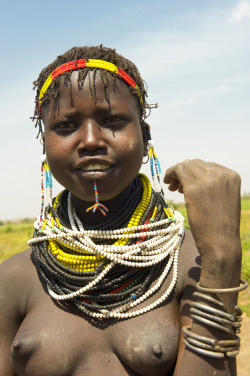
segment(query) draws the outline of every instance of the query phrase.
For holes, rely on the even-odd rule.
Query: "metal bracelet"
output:
[[[202,310],[213,314],[226,319],[232,322],[235,321],[235,315],[229,314],[225,312],[214,308],[209,306],[202,303],[199,303],[195,302],[191,305],[194,307]]]
[[[199,354],[219,359],[223,358],[226,356],[231,358],[235,357],[239,354],[240,338],[235,334],[240,332],[240,328],[242,319],[241,317],[242,313],[241,309],[237,306],[234,307],[235,314],[230,314],[224,311],[224,304],[218,300],[199,291],[193,294],[195,298],[202,299],[206,301],[205,303],[199,302],[193,302],[192,306],[190,310],[192,318],[198,322],[209,327],[212,327],[225,333],[236,336],[235,338],[223,340],[218,340],[199,335],[193,332],[192,331],[190,326],[184,326],[182,330],[185,336],[183,340],[186,347]],[[236,288],[242,290],[248,286],[246,282],[241,280],[242,287],[240,286]],[[231,292],[236,292],[234,288],[232,289],[219,290],[220,293]],[[210,290],[205,293],[218,293],[215,289]],[[219,308],[215,308],[210,306],[209,303],[221,307]],[[198,291],[200,288],[198,284]]]
[[[198,292],[194,292],[193,295],[196,298],[200,298],[204,300],[206,300],[219,306],[224,307],[224,304],[218,300],[211,297],[211,296],[203,294],[203,293]]]
[[[221,352],[225,353],[238,350],[239,349],[239,345],[235,346],[227,347],[226,348],[221,346],[215,345],[217,346],[212,346],[199,341],[195,340],[190,337],[185,337],[185,338],[190,344],[200,348],[209,350],[217,352]]]
[[[208,293],[220,294],[229,293],[234,293],[242,291],[246,289],[248,285],[248,282],[242,279],[240,279],[240,285],[236,287],[220,289],[210,288],[200,286],[200,284],[198,281],[197,286],[197,290],[201,292]]]
[[[201,323],[214,328],[229,334],[232,334],[232,330],[231,329],[219,324],[194,314],[191,314],[190,317]]]
[[[210,345],[215,345],[217,340],[213,339],[203,336],[201,336],[197,334],[192,332],[191,330],[191,326],[184,326],[182,329],[182,330],[186,337],[187,336],[188,336],[196,340],[201,341]]]
[[[192,345],[184,338],[183,337],[183,341],[187,348],[188,348],[199,354],[215,358],[219,359],[220,358],[224,358],[224,353],[220,352],[211,351],[199,348]]]
[[[231,358],[235,357],[239,354],[239,350],[237,349],[232,351],[224,352],[217,351],[212,351],[198,347],[195,346],[188,342],[189,341],[185,338],[183,338],[183,341],[186,346],[186,347],[199,354],[207,356],[214,358],[221,359],[225,357],[226,356]]]
[[[222,325],[227,325],[232,326],[232,327],[236,325],[235,323],[224,318],[215,316],[202,311],[195,308],[191,307],[190,312],[192,312],[192,313],[200,316],[210,320],[218,323]],[[240,328],[240,323],[239,326]]]

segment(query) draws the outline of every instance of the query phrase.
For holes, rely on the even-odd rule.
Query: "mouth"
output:
[[[89,164],[85,164],[80,167],[76,169],[77,174],[78,174],[85,178],[89,180],[95,180],[105,178],[114,167],[115,166],[103,163],[87,163]]]
[[[98,171],[104,171],[108,169],[113,166],[111,166],[106,164],[95,163],[97,164],[87,164],[78,169],[78,170],[83,171],[93,172]]]

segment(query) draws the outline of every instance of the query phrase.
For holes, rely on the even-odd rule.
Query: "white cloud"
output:
[[[250,4],[249,2],[244,0],[245,1],[240,1],[234,9],[231,14],[231,16],[230,20],[235,23],[242,21],[242,19],[246,18],[250,19]]]
[[[185,25],[174,29],[165,24],[149,32],[141,31],[128,32],[125,41],[119,42],[119,52],[136,63],[143,77],[149,85],[149,103],[159,102],[159,109],[152,111],[149,121],[163,169],[183,159],[197,157],[218,162],[236,170],[242,175],[242,191],[250,191],[249,156],[249,149],[248,145],[250,136],[248,103],[249,93],[249,66],[250,54],[249,46],[250,22],[239,22],[250,17],[250,0],[240,1],[235,9],[227,8],[218,12],[205,12],[197,14],[197,19],[190,28]],[[36,132],[29,118],[33,112],[34,93],[31,89],[31,82],[37,74],[29,71],[13,82],[8,81],[0,96],[1,127],[3,131],[0,141],[0,159],[9,162],[2,165],[1,176],[5,183],[0,196],[0,219],[28,216],[35,216],[39,212],[40,146],[39,140],[35,140]],[[17,193],[15,184],[24,181]],[[173,198],[168,192],[167,197]]]

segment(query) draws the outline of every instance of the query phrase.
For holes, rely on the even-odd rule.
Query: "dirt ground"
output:
[[[250,376],[250,317],[247,317],[244,313],[243,315],[243,319],[240,336],[241,338],[241,344],[240,353],[237,357],[237,364],[238,376]]]

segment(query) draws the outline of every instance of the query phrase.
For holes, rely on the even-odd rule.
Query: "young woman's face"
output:
[[[93,181],[96,180],[100,200],[109,200],[115,197],[129,186],[140,169],[145,148],[143,139],[137,100],[130,92],[125,83],[118,79],[114,80],[113,76],[109,76],[109,88],[110,104],[106,101],[103,83],[99,72],[97,72],[94,93],[98,99],[95,105],[89,86],[87,77],[83,88],[79,89],[77,81],[78,72],[72,72],[71,82],[66,84],[62,76],[60,82],[60,94],[57,108],[54,112],[52,105],[47,105],[43,110],[42,115],[45,126],[45,147],[49,165],[52,173],[56,180],[81,200],[88,201],[94,201]]]

